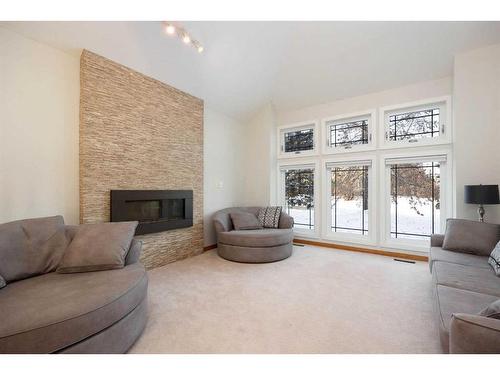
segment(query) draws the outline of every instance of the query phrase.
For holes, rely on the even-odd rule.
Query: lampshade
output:
[[[464,185],[464,202],[472,204],[500,204],[499,196],[499,192],[498,185]]]

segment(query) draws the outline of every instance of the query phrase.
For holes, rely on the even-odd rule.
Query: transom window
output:
[[[440,162],[431,161],[429,162],[395,163],[390,166],[390,181],[391,187],[390,194],[391,238],[422,239],[428,239],[433,233],[440,233]]]
[[[281,156],[287,155],[296,156],[300,156],[310,154],[314,152],[316,147],[316,123],[305,123],[307,124],[296,126],[287,126],[279,130]]]
[[[327,127],[329,134],[329,146],[334,148],[339,147],[351,148],[354,145],[367,144],[369,139],[368,130],[368,119],[363,119],[338,123],[332,121],[327,123]]]
[[[330,228],[332,232],[349,233],[364,235],[368,235],[368,219],[369,215],[368,208],[368,165],[352,165],[354,166],[338,167],[334,166],[328,169],[331,180],[330,204],[331,216],[331,221]]]
[[[395,141],[436,137],[440,135],[440,108],[430,108],[428,109],[394,114],[389,116],[389,125],[388,140]]]
[[[285,211],[294,218],[294,227],[299,228],[313,230],[315,225],[314,218],[314,169],[310,168],[305,168],[303,169],[289,169],[283,171],[284,175]]]

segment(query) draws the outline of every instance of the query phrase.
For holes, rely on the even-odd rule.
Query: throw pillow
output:
[[[55,271],[70,241],[67,235],[63,217],[61,216],[27,219],[6,223],[0,225],[0,273],[6,283]]]
[[[485,256],[489,256],[492,250],[500,239],[500,225],[460,219],[447,219],[446,231],[442,248],[448,250]]]
[[[246,212],[240,211],[242,212],[235,212],[229,213],[235,230],[245,230],[262,229],[262,226],[259,221],[257,217],[252,213]]]
[[[258,214],[258,218],[261,225],[265,228],[279,228],[279,221],[281,213],[282,207],[280,206],[273,206],[271,207],[265,207],[260,209]]]
[[[500,241],[499,241],[491,253],[489,257],[488,262],[492,267],[494,271],[497,276],[500,276]]]
[[[6,283],[2,276],[0,276],[0,289],[6,286]]]
[[[498,300],[497,300],[492,303],[487,307],[480,312],[479,315],[487,317],[496,319],[500,319],[500,299]]]
[[[69,273],[86,272],[106,270],[123,268],[126,256],[129,250],[138,222],[121,222],[80,225],[71,243],[66,250],[62,260],[57,270],[58,273]]]

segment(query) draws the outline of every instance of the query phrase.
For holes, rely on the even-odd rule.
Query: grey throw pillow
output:
[[[3,277],[1,275],[0,277],[0,289],[6,286],[6,283]]]
[[[461,219],[447,219],[446,231],[442,248],[448,250],[485,256],[489,256],[495,246],[500,239],[500,225]]]
[[[257,217],[252,213],[246,212],[240,211],[242,212],[235,212],[229,213],[235,230],[247,230],[262,229],[262,226],[259,221]]]
[[[66,250],[57,270],[58,273],[71,273],[96,271],[123,268],[125,263],[125,259],[130,247],[138,222],[121,222],[111,223],[89,224],[80,225],[71,243]]]
[[[500,299],[498,300],[497,300],[492,303],[487,307],[480,312],[479,315],[487,317],[496,319],[500,319]]]
[[[279,206],[272,206],[270,207],[265,207],[260,209],[258,214],[258,218],[261,225],[265,228],[279,228],[279,221],[281,213],[282,208]]]
[[[494,271],[497,276],[500,276],[500,241],[499,241],[491,253],[489,257],[488,262],[492,267]]]
[[[0,273],[6,283],[31,277],[55,271],[62,257],[65,250],[70,242],[62,216],[47,217],[19,220],[0,225]]]

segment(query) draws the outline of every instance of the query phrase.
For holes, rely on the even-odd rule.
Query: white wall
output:
[[[447,77],[441,79],[414,84],[364,95],[312,106],[296,110],[288,111],[277,111],[276,118],[278,125],[285,125],[297,122],[308,121],[313,120],[361,111],[374,108],[434,97],[446,95],[451,95],[452,89],[452,77]]]
[[[244,203],[248,206],[265,206],[276,203],[275,191],[272,188],[272,182],[275,178],[276,162],[276,133],[275,129],[276,125],[274,106],[270,103],[260,109],[249,122],[245,126],[246,135],[245,136],[246,143],[245,148],[245,176]]]
[[[468,184],[500,184],[500,44],[458,54],[455,59],[454,76],[454,119],[455,139],[454,143],[456,172],[457,217],[473,219],[477,218],[477,207],[463,203],[463,185]],[[500,223],[500,205],[495,206],[486,206],[486,221]]]
[[[244,156],[243,151],[246,133],[244,125],[205,106],[204,113],[204,242],[205,246],[216,244],[216,238],[212,220],[213,212],[225,208],[244,204],[243,196],[245,180]]]
[[[79,59],[48,46],[23,37],[0,27],[0,223],[17,219],[62,214],[67,223],[73,224],[79,221],[78,152],[79,92]]]

